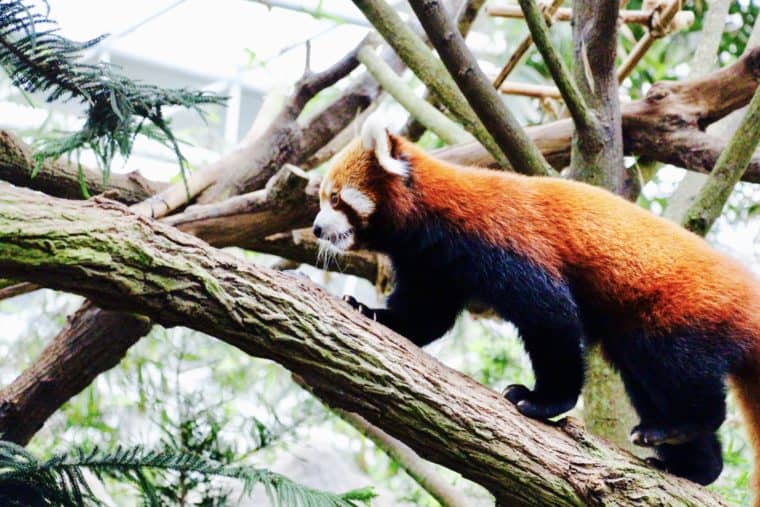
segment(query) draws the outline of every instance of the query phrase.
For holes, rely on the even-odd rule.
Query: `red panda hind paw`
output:
[[[699,430],[690,426],[682,427],[662,428],[638,425],[631,431],[629,438],[631,442],[635,445],[643,447],[653,447],[665,444],[676,445],[682,444],[692,440],[700,434]]]

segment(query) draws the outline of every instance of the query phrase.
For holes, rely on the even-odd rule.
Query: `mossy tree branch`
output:
[[[490,490],[499,502],[511,505],[642,505],[664,504],[723,505],[713,494],[689,482],[663,474],[589,436],[570,421],[549,425],[521,417],[503,397],[433,359],[408,341],[360,315],[303,279],[256,267],[156,221],[135,215],[122,205],[100,199],[82,202],[55,199],[0,183],[0,269],[9,276],[80,294],[108,309],[141,313],[166,326],[182,325],[215,336],[253,355],[275,360],[302,378],[322,400],[336,407],[356,413],[411,446],[420,455],[459,472]]]
[[[513,168],[518,171],[534,175],[548,175],[556,173],[520,126],[479,66],[452,20],[439,0],[410,0],[411,6],[446,67],[471,107],[491,134],[501,150],[508,158]]]
[[[456,16],[457,24],[459,31],[465,39],[472,28],[472,26],[486,0],[463,0],[459,5]],[[410,139],[415,141],[421,137],[425,131],[425,127],[421,124],[411,115],[401,130],[402,135]],[[443,108],[442,104],[427,90],[424,95],[424,99],[439,110]]]
[[[464,128],[472,134],[492,155],[501,167],[509,167],[509,161],[486,127],[471,108],[442,63],[433,57],[428,47],[388,4],[383,0],[353,0],[355,5],[359,8],[382,36],[404,62],[435,96],[436,100],[443,104],[448,111],[461,122]]]
[[[728,145],[721,155],[706,182],[699,192],[694,202],[686,212],[682,225],[686,228],[698,234],[704,236],[721,213],[737,182],[739,182],[760,142],[760,88],[759,86],[739,126],[733,135]]]
[[[581,131],[590,130],[598,130],[600,126],[593,113],[587,105],[581,93],[551,42],[548,26],[541,11],[534,0],[518,0],[525,17],[532,39],[540,53],[573,119],[577,130]]]
[[[372,49],[367,47],[360,50],[357,57],[380,85],[386,91],[423,125],[438,135],[443,141],[449,144],[457,144],[471,141],[472,137],[457,124],[449,119],[431,104],[423,99],[416,96],[413,92],[403,81]]]

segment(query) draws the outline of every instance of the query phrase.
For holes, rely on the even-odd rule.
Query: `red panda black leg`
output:
[[[584,368],[581,344],[581,334],[580,325],[572,319],[558,319],[551,325],[534,326],[529,328],[523,325],[521,332],[526,350],[530,357],[536,381],[533,391],[520,384],[508,386],[504,392],[505,398],[514,404],[519,412],[529,417],[544,420],[563,414],[574,407],[580,394],[584,379]],[[552,324],[550,315],[544,324]]]
[[[443,292],[438,293],[422,292],[425,288],[425,284],[408,284],[399,278],[396,287],[388,300],[388,308],[370,308],[364,305],[351,296],[344,296],[344,301],[369,318],[375,320],[405,337],[420,347],[424,346],[445,334],[453,325],[457,316],[464,306],[464,300]]]

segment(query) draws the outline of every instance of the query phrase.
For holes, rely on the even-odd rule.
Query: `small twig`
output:
[[[527,35],[519,44],[497,76],[494,80],[493,86],[498,89],[501,86],[533,44],[533,40],[531,35]],[[545,19],[548,26],[551,26],[555,13],[564,0],[553,0],[551,4],[546,9],[546,15]],[[522,17],[522,10],[519,8],[515,8],[520,12]]]
[[[549,29],[539,8],[534,0],[518,0],[524,13],[526,22],[530,30],[533,40],[543,59],[554,81],[558,88],[578,130],[584,131],[598,128],[598,121],[584,100],[582,94],[554,48],[549,36]]]
[[[445,480],[440,471],[434,464],[421,458],[416,452],[403,442],[391,436],[356,413],[335,409],[334,412],[369,439],[395,461],[426,491],[439,502],[442,507],[466,507],[472,505],[472,500],[466,497]]]
[[[328,405],[325,401],[320,400],[339,417],[371,441],[404,469],[411,478],[415,481],[444,507],[466,507],[472,503],[443,478],[438,468],[432,463],[422,458],[410,447],[371,423],[359,414]],[[291,377],[294,382],[316,397],[314,391],[301,376],[294,374]]]
[[[681,7],[681,0],[671,0],[664,9],[658,22],[650,24],[650,30],[638,41],[625,60],[618,69],[617,74],[618,83],[622,83],[648,51],[656,40],[664,36],[667,32],[671,24]]]
[[[704,236],[721,213],[736,184],[740,180],[746,169],[760,142],[760,87],[758,87],[744,117],[732,137],[728,145],[719,158],[707,181],[698,194],[696,199],[686,212],[682,225],[689,230]]]
[[[627,24],[638,24],[650,27],[654,11],[642,10],[621,10],[619,16],[621,22]],[[496,5],[487,7],[486,11],[489,16],[513,19],[520,19],[524,18],[523,12],[519,7],[511,5]],[[555,22],[570,22],[572,19],[572,9],[561,7],[557,9],[554,19]],[[675,19],[676,26],[693,21],[693,13],[684,11],[676,14]]]
[[[460,5],[455,17],[457,22],[457,26],[460,33],[465,39],[480,10],[485,3],[485,0],[464,0]]]
[[[14,284],[0,289],[0,301],[12,298],[16,296],[26,294],[37,290],[41,288],[40,286],[32,283],[24,282]]]
[[[554,86],[542,85],[527,83],[505,82],[498,89],[500,93],[511,95],[519,95],[538,98],[546,98],[561,99],[562,97],[558,89]]]
[[[509,157],[510,164],[517,170],[535,175],[557,174],[544,158],[503,102],[480,67],[451,20],[438,0],[411,0],[410,4],[432,43],[438,52],[446,67],[472,108],[496,141],[501,151]]]
[[[392,96],[413,116],[421,122],[424,126],[432,131],[448,144],[459,144],[473,140],[471,136],[457,124],[448,119],[445,115],[429,103],[415,95],[413,91],[407,87],[400,77],[369,47],[359,50],[358,59],[385,90]]]
[[[303,73],[304,77],[309,75],[312,74],[311,65],[311,39],[307,39],[305,42],[305,67]]]
[[[462,124],[494,157],[501,167],[509,167],[509,161],[492,135],[469,105],[466,99],[442,63],[432,56],[428,47],[401,18],[398,13],[383,0],[353,0],[355,4],[405,63],[436,97]]]

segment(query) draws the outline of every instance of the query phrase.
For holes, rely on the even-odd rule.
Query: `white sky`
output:
[[[179,67],[223,78],[232,78],[251,61],[249,50],[255,53],[257,62],[266,61],[266,68],[258,66],[246,74],[246,81],[265,91],[275,84],[292,83],[303,71],[305,59],[304,41],[312,39],[312,69],[317,70],[331,65],[368,32],[366,28],[345,23],[337,24],[329,19],[316,19],[309,15],[279,8],[269,8],[257,2],[242,0],[132,0],[128,2],[113,0],[50,0],[51,17],[58,22],[64,35],[75,40],[89,39],[107,32],[113,36],[104,42],[115,49],[170,67]],[[361,14],[350,0],[331,0],[326,2],[331,12],[361,19]],[[316,8],[319,1],[290,2]]]

